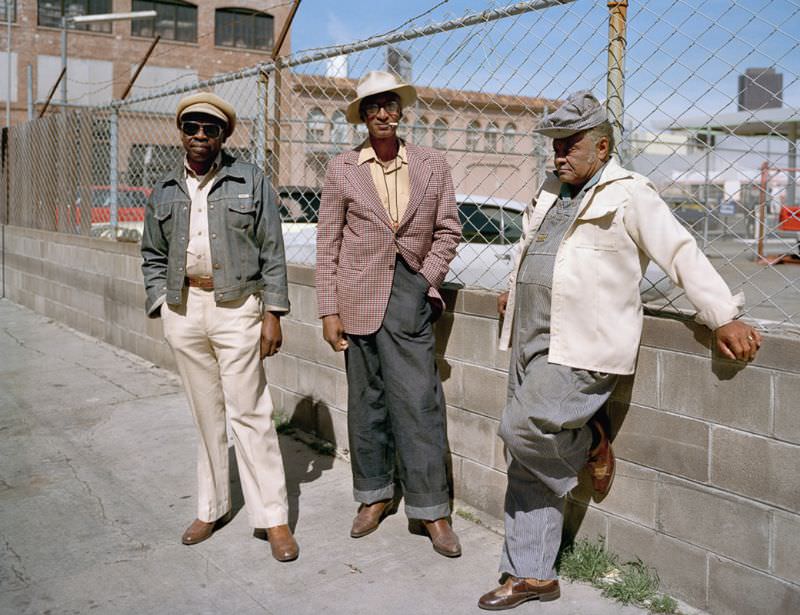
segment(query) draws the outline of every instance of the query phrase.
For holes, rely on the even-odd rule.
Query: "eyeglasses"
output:
[[[388,114],[396,114],[401,110],[400,102],[396,100],[390,100],[383,103],[378,103],[376,102],[365,104],[363,108],[366,115],[369,116],[376,116],[382,107]]]
[[[203,123],[191,121],[185,121],[181,123],[181,129],[184,134],[188,136],[196,136],[200,131],[202,129],[205,136],[211,139],[216,139],[222,134],[223,128],[219,124],[209,123]]]

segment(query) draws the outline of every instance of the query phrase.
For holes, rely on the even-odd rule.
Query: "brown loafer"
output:
[[[196,518],[185,531],[182,536],[181,541],[183,545],[195,545],[207,539],[217,530],[227,524],[230,519],[230,512],[215,521],[211,522],[204,522]]]
[[[527,601],[536,600],[543,602],[557,600],[560,596],[560,590],[558,580],[543,581],[536,579],[528,579],[509,576],[503,584],[482,596],[477,603],[480,608],[486,610],[501,610],[512,609]]]
[[[282,562],[292,561],[298,558],[299,552],[299,548],[288,525],[284,524],[267,528],[267,538],[269,542],[272,555],[277,561]]]
[[[459,540],[457,536],[446,518],[442,518],[432,521],[424,520],[423,524],[426,531],[431,540],[433,548],[437,553],[447,557],[457,557],[461,556],[461,548]]]
[[[612,485],[615,473],[615,458],[613,452],[612,447],[602,423],[596,419],[591,420],[591,427],[599,434],[600,438],[596,447],[589,452],[587,466],[591,480],[594,493],[594,500],[598,502],[602,500],[608,493]]]
[[[361,504],[358,510],[356,517],[354,518],[350,534],[351,538],[359,538],[367,535],[375,531],[378,527],[382,519],[389,513],[392,500],[384,500],[369,504]]]

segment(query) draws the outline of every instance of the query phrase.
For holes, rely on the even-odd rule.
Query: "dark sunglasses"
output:
[[[202,130],[206,137],[213,139],[219,138],[223,131],[223,127],[217,124],[211,123],[203,123],[192,121],[185,121],[181,123],[181,129],[184,134],[188,136],[195,136]]]
[[[369,117],[377,115],[382,107],[389,115],[397,114],[401,108],[400,102],[396,100],[390,100],[382,103],[374,102],[365,104],[363,107],[365,114]]]

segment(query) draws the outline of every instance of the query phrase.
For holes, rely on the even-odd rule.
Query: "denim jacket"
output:
[[[208,222],[214,284],[214,295],[216,303],[238,299],[259,291],[264,306],[273,311],[289,312],[289,304],[285,255],[277,199],[269,182],[256,166],[236,159],[223,152],[220,166],[208,196]],[[189,236],[190,198],[186,187],[184,167],[182,163],[155,185],[146,209],[141,248],[143,259],[142,269],[147,296],[146,310],[149,317],[159,317],[161,304],[179,305],[182,300],[182,290],[185,284],[186,253]]]

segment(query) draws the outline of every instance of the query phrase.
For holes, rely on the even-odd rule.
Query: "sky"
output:
[[[800,0],[631,0],[628,15],[628,40],[625,96],[629,122],[643,127],[659,125],[681,116],[736,111],[737,77],[748,67],[773,67],[784,76],[784,106],[800,108]],[[579,0],[575,2],[448,33],[405,42],[398,46],[412,53],[415,83],[530,96],[559,97],[575,89],[590,88],[604,98],[607,61],[607,10],[605,1]],[[400,27],[406,29],[510,4],[501,0],[407,0],[401,1],[303,0],[293,25],[292,44],[293,52],[362,40]],[[358,53],[350,58],[350,77],[383,64],[382,50]],[[324,64],[297,67],[300,72],[325,72]],[[413,24],[401,25],[422,14]]]

